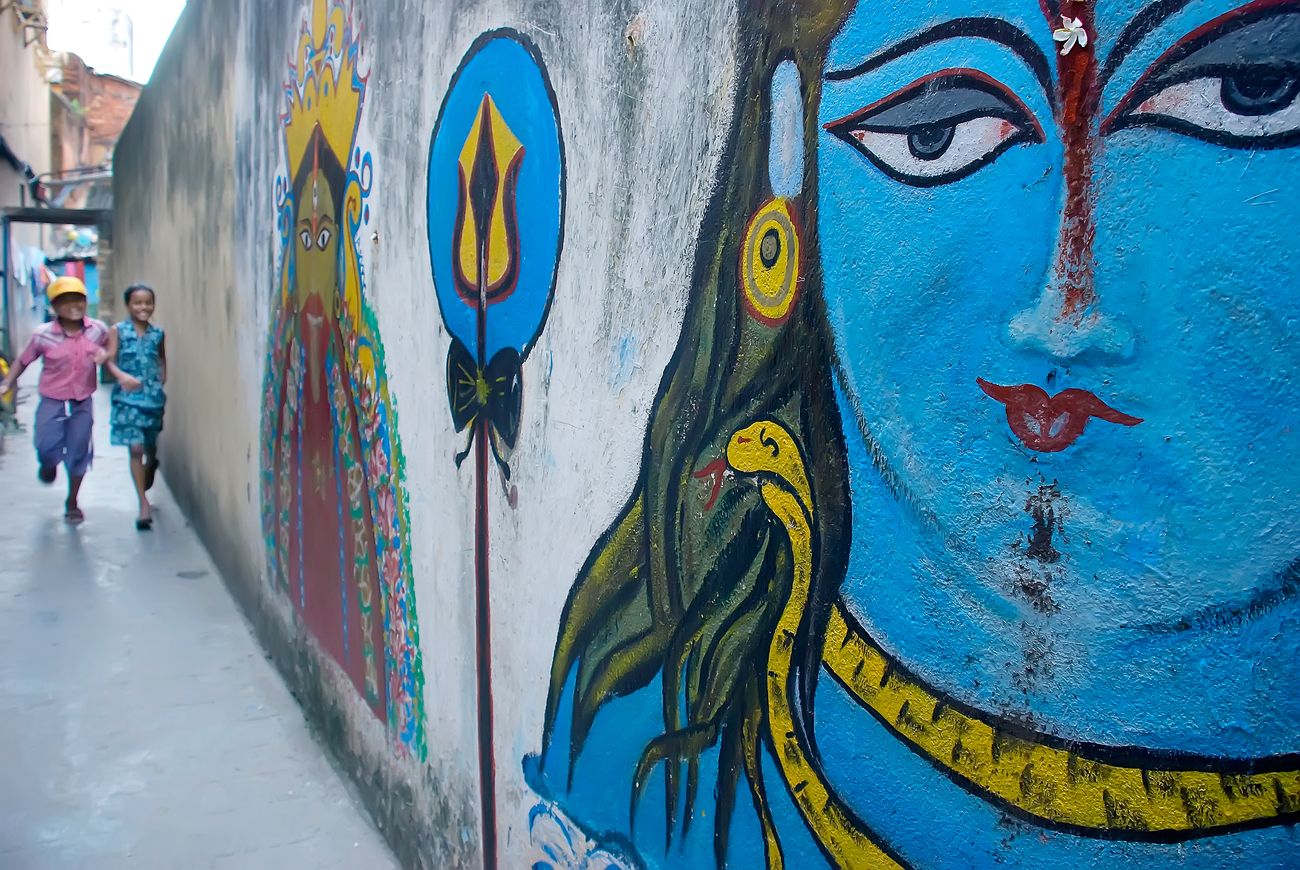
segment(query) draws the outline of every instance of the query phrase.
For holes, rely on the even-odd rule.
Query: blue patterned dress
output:
[[[164,335],[163,330],[150,323],[143,335],[139,334],[130,320],[116,324],[119,342],[117,364],[122,371],[141,380],[141,389],[127,392],[120,384],[113,386],[110,423],[112,444],[119,446],[143,445],[151,451],[156,445],[157,437],[163,426],[163,415],[166,399],[161,379],[161,362],[160,349]]]

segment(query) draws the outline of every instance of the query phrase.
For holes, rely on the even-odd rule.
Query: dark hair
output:
[[[152,298],[156,299],[156,294],[153,288],[144,284],[132,284],[126,288],[123,295],[124,303],[129,304],[132,295],[138,291],[144,291],[149,293]]]
[[[292,183],[292,189],[296,198],[302,194],[306,187],[307,180],[312,172],[318,170],[323,174],[330,189],[331,199],[336,212],[341,212],[344,194],[347,183],[347,172],[329,146],[319,125],[316,125],[311,135],[306,153],[301,161]]]
[[[552,666],[543,735],[543,760],[555,736],[561,696],[573,675],[572,717],[566,734],[570,781],[597,714],[605,705],[662,678],[663,732],[646,746],[633,777],[632,813],[652,767],[665,763],[668,840],[677,819],[690,826],[702,754],[719,745],[714,842],[718,866],[724,865],[739,778],[746,775],[764,828],[771,826],[758,757],[768,647],[794,578],[786,530],[762,502],[757,487],[722,483],[714,501],[698,478],[722,456],[732,433],[760,418],[779,421],[802,447],[816,504],[813,597],[795,646],[798,728],[810,715],[824,628],[847,565],[849,503],[846,454],[832,387],[832,343],[820,286],[816,231],[815,114],[826,47],[855,0],[818,4],[754,0],[742,4],[740,56],[734,119],[715,188],[699,232],[687,308],[677,348],[661,380],[643,447],[640,474],[627,504],[592,549],[565,603]],[[804,83],[803,132],[809,167],[794,206],[801,214],[804,276],[788,320],[773,328],[746,315],[740,302],[739,247],[750,219],[773,194],[766,183],[768,84],[775,65],[788,58],[797,63]],[[677,806],[683,765],[686,769],[684,813]]]

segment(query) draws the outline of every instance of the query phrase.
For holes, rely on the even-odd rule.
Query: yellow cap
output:
[[[47,288],[47,297],[52,302],[62,295],[78,295],[84,298],[88,295],[84,283],[79,279],[73,276],[63,276],[54,280]]]

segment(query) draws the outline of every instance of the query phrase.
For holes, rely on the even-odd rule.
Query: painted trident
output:
[[[485,838],[495,853],[495,767],[491,738],[494,733],[491,685],[491,650],[488,505],[489,446],[505,481],[510,477],[507,457],[517,438],[521,404],[520,355],[514,348],[504,348],[487,362],[487,308],[511,296],[519,279],[519,243],[515,196],[525,148],[510,130],[490,95],[485,94],[459,158],[459,194],[452,255],[457,295],[476,309],[477,356],[473,359],[463,344],[454,340],[448,363],[448,390],[456,430],[470,429],[469,442],[456,459],[458,466],[473,448],[476,452],[475,558],[478,698],[480,741],[480,771]],[[485,847],[485,865],[495,864],[494,853],[489,861]]]
[[[522,403],[522,365],[545,323],[554,289],[560,252],[564,209],[564,162],[555,97],[536,46],[516,30],[500,30],[482,34],[465,55],[445,95],[430,145],[428,184],[429,251],[441,314],[452,340],[447,359],[447,393],[455,431],[469,433],[463,449],[455,457],[457,466],[475,452],[475,556],[476,648],[483,857],[485,867],[496,867],[495,776],[493,718],[488,480],[494,463],[512,509],[519,503],[509,464],[519,434]]]
[[[507,125],[491,96],[485,94],[458,160],[459,197],[452,241],[452,263],[457,295],[476,310],[477,354],[475,359],[460,342],[454,342],[448,368],[448,392],[456,430],[470,429],[469,442],[456,459],[459,466],[476,442],[482,450],[488,443],[505,481],[510,477],[507,458],[517,439],[521,401],[520,356],[516,348],[503,348],[489,361],[486,357],[487,308],[507,299],[518,286],[520,250],[515,192],[526,150]]]

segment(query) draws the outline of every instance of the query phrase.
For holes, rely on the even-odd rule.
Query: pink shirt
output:
[[[93,395],[96,389],[97,366],[94,360],[95,353],[107,344],[109,336],[107,326],[99,320],[84,318],[82,331],[77,336],[68,336],[57,319],[43,324],[37,328],[18,361],[25,367],[29,366],[39,357],[44,357],[44,365],[37,391],[44,397],[60,401],[83,400]]]

